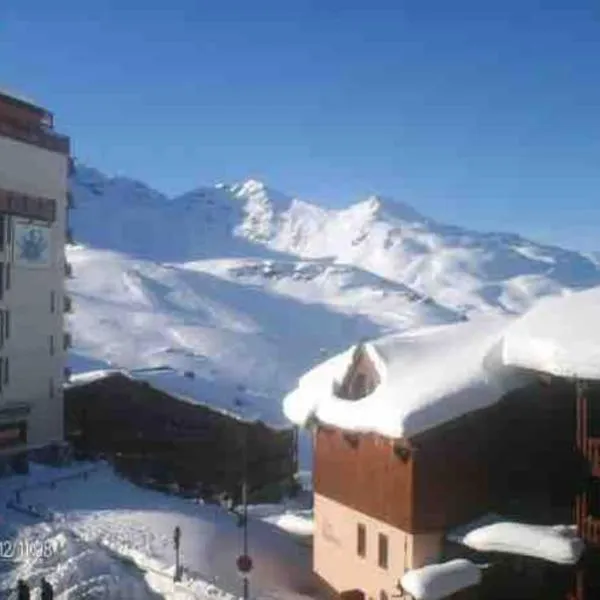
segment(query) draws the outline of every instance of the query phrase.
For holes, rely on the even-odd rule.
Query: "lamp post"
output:
[[[243,577],[243,600],[249,600],[249,586],[248,575],[252,569],[253,565],[252,560],[248,552],[248,510],[247,497],[248,487],[247,480],[248,472],[247,453],[248,445],[247,441],[248,433],[245,429],[243,449],[244,454],[243,461],[242,484],[242,514],[239,523],[243,530],[242,553],[237,559],[236,563],[239,571]]]
[[[178,582],[181,578],[180,559],[180,551],[181,531],[180,527],[176,526],[174,530],[174,534],[173,538],[174,540],[175,556],[175,567],[174,582]]]

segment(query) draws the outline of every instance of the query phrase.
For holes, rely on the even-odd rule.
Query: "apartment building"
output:
[[[70,337],[65,331],[65,312],[70,311],[70,300],[65,293],[65,278],[71,274],[65,258],[65,243],[70,237],[67,214],[71,204],[68,189],[68,177],[72,167],[69,139],[54,132],[53,115],[46,110],[28,101],[0,92],[0,458],[4,464],[11,461],[20,464],[29,451],[41,448],[63,440],[63,379],[65,375],[65,359]]]

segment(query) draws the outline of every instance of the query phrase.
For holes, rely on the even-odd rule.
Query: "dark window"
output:
[[[8,386],[9,380],[9,360],[7,356],[4,360],[4,384]]]
[[[4,215],[0,215],[0,251],[4,250],[5,244],[5,237],[6,219]]]
[[[5,312],[4,310],[0,310],[0,347],[2,347],[4,343],[5,337]]]
[[[10,244],[12,240],[12,221],[11,217],[7,217],[6,220],[6,225],[7,225],[6,229],[7,233],[6,238],[8,244]]]
[[[4,314],[5,314],[5,330],[4,332],[7,340],[10,338],[10,311],[6,310]]]
[[[50,355],[54,355],[55,351],[54,341],[54,337],[55,336],[51,335],[49,337],[49,349]]]
[[[3,298],[4,294],[4,263],[0,263],[0,299]]]
[[[357,552],[359,556],[364,557],[366,556],[366,527],[362,524],[358,524],[357,529]]]
[[[9,290],[11,286],[11,267],[10,263],[7,263],[6,268],[6,289]]]
[[[55,312],[56,298],[55,292],[51,290],[50,295],[50,312],[53,313]]]
[[[388,568],[388,539],[386,535],[380,533],[378,536],[378,561],[379,567],[386,569]]]

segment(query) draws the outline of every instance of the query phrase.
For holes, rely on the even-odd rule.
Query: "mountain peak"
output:
[[[399,201],[388,196],[375,194],[370,196],[365,200],[357,203],[353,206],[359,210],[363,210],[374,216],[384,219],[397,220],[422,223],[430,223],[431,219],[423,215],[410,205]]]

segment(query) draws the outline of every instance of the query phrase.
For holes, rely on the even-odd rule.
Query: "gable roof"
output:
[[[378,372],[380,383],[373,392],[358,400],[345,400],[335,394],[351,364],[354,347],[316,367],[300,379],[297,387],[283,401],[285,415],[295,424],[304,425],[312,416],[326,424],[357,432],[374,432],[391,438],[408,438],[495,403],[510,391],[526,385],[533,380],[533,371],[574,378],[600,380],[600,286],[583,292],[574,292],[542,300],[522,317],[481,317],[468,322],[427,328],[385,337],[365,344],[364,348]]]
[[[347,400],[337,397],[335,391],[351,363],[354,347],[322,364],[301,378],[298,387],[284,399],[284,412],[294,423],[303,424],[313,415],[322,422],[352,431],[375,432],[393,438],[410,437],[476,410],[487,407],[496,402],[508,391],[525,384],[524,376],[501,364],[498,348],[503,332],[510,322],[510,318],[492,317],[458,324],[427,328],[382,338],[365,344],[364,348],[379,374],[380,383],[372,393],[359,400]]]

